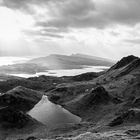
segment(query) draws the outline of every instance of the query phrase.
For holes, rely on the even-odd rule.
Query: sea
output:
[[[24,74],[26,73],[20,74],[12,74],[13,76],[24,77],[24,78],[35,77],[42,75],[51,76],[55,76],[59,77],[64,76],[72,76],[88,72],[99,72],[109,68],[110,67],[104,66],[85,66],[84,68],[78,69],[68,69],[52,70],[47,70],[44,72],[39,72],[35,74]],[[31,59],[33,58],[30,57],[0,57],[0,66],[9,65],[20,63],[22,63],[26,62]]]

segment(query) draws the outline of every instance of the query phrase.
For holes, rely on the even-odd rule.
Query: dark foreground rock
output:
[[[97,106],[103,104],[107,104],[110,100],[111,102],[111,98],[110,96],[103,86],[99,86],[95,88],[90,91],[89,93],[84,95],[80,98],[78,98],[80,99],[68,104],[69,105],[73,104],[75,107],[76,108],[77,106],[80,110],[80,107],[82,111],[83,108],[86,109],[84,108],[88,109],[92,107]]]
[[[115,126],[120,125],[124,123],[140,123],[140,109],[134,108],[136,109],[130,109],[127,111],[123,113],[122,113],[113,120],[113,121],[108,125],[112,127]]]
[[[35,104],[37,104],[42,97],[43,94],[40,92],[26,88],[22,87],[23,86],[19,86],[9,91],[4,94],[0,95],[0,106],[8,106],[12,107],[16,109],[18,109],[22,111],[28,111],[33,108]]]
[[[140,130],[129,130],[125,132],[127,134],[131,136],[135,136],[140,135]]]
[[[33,136],[31,136],[26,139],[27,140],[37,140],[37,138]]]
[[[110,71],[111,70],[118,69],[127,65],[133,61],[139,58],[137,57],[132,55],[128,55],[130,56],[124,57],[114,65],[108,70]]]
[[[50,83],[55,85],[49,90],[45,90],[49,100],[62,106],[69,111],[74,114],[80,116],[82,120],[77,128],[72,123],[73,127],[67,126],[66,127],[53,130],[50,130],[48,134],[44,130],[39,130],[40,128],[34,133],[27,135],[22,139],[26,140],[32,136],[36,138],[53,139],[53,138],[65,140],[67,139],[82,140],[89,140],[93,139],[100,140],[110,139],[115,140],[129,139],[132,140],[133,138],[137,139],[139,137],[140,139],[140,134],[138,130],[140,130],[140,95],[139,97],[140,89],[140,59],[134,56],[128,56],[121,60],[108,71],[106,71],[100,75],[96,78],[92,72],[91,76],[90,78],[90,73],[77,76],[72,81],[72,77],[61,77],[59,80],[59,77],[55,78],[47,77],[43,76],[34,78],[27,79],[33,82],[38,82],[46,88],[46,83]],[[13,97],[13,92],[7,94],[1,95],[5,101],[0,102],[2,107],[8,105],[18,109],[17,111],[13,110],[7,111],[9,112],[5,114],[12,114],[12,116],[20,116],[19,118],[23,118],[27,116],[23,112],[28,110],[34,104],[37,102],[38,98],[36,95],[31,93],[31,97],[27,95],[23,92],[23,95],[21,90],[20,94],[15,92]],[[9,124],[19,122],[17,123],[22,125],[10,126],[13,127],[23,127],[22,122],[26,125],[26,119],[22,119],[15,122],[15,117],[11,117],[10,120],[7,116],[3,115],[3,120],[0,122],[5,122]],[[18,104],[14,105],[16,101]],[[5,121],[4,118],[8,118]],[[22,103],[20,105],[19,101]],[[18,105],[21,107],[17,107]]]
[[[85,104],[83,105],[90,106],[100,104],[104,104],[108,103],[111,99],[111,98],[108,93],[105,89],[104,87],[100,86],[96,87],[98,88],[93,89],[90,93],[86,95],[82,98],[81,102]]]
[[[20,129],[28,125],[32,125],[30,124],[34,125],[33,124],[38,122],[36,121],[29,116],[30,115],[25,114],[21,111],[15,110],[14,108],[10,107],[4,107],[6,108],[1,108],[0,111],[0,126],[6,129],[8,128],[8,129],[12,128],[16,128]]]

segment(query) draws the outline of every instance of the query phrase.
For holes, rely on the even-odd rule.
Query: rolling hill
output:
[[[4,85],[8,82],[9,91],[0,96],[1,101],[3,99],[3,95],[9,95],[18,97],[14,101],[15,106],[11,105],[15,108],[18,105],[17,102],[22,102],[25,107],[29,105],[22,101],[22,98],[26,99],[28,103],[32,103],[32,98],[35,102],[34,103],[35,105],[40,98],[36,100],[36,96],[39,92],[37,91],[43,91],[45,95],[47,95],[49,100],[54,103],[60,105],[72,113],[80,117],[83,120],[78,124],[72,124],[58,129],[47,131],[46,128],[41,129],[41,135],[40,131],[25,136],[34,136],[40,140],[42,138],[43,140],[48,139],[52,139],[61,138],[62,140],[69,139],[79,140],[90,139],[95,139],[100,140],[111,139],[115,140],[126,139],[138,139],[140,136],[140,78],[140,58],[131,55],[123,58],[115,64],[108,70],[101,73],[88,73],[75,76],[71,77],[51,77],[46,76],[34,77],[26,79],[17,79],[21,81],[20,82],[15,83],[15,79],[9,81],[9,79],[6,81],[1,81],[0,89],[5,88]],[[13,99],[6,96],[6,100],[8,98],[8,104]],[[17,86],[17,83],[19,87],[21,85],[29,88],[29,89],[21,87],[13,88]],[[36,87],[32,86],[36,83]],[[35,90],[35,91],[30,90],[30,88]],[[26,135],[22,134],[21,137]],[[51,86],[53,88],[47,88]],[[39,59],[38,63],[41,61]],[[26,119],[26,114],[24,114]],[[28,131],[30,128],[28,126]],[[18,93],[16,92],[18,89]],[[14,138],[14,131],[13,136]]]

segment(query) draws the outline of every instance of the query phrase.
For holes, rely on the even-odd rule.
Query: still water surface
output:
[[[102,66],[87,66],[86,68],[76,69],[67,69],[53,70],[49,70],[45,72],[41,72],[34,74],[12,74],[13,76],[17,76],[26,78],[33,77],[37,77],[41,75],[51,76],[55,76],[59,77],[64,76],[73,76],[88,72],[99,72],[109,68],[110,67]]]
[[[61,126],[68,124],[75,123],[79,123],[81,120],[81,118],[71,113],[65,109],[63,108],[59,105],[54,104],[48,100],[47,96],[43,96],[41,101],[37,104],[36,104],[34,108],[28,112],[28,114],[40,122],[41,122],[46,125],[50,128],[53,128]]]

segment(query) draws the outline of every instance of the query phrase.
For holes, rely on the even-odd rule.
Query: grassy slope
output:
[[[129,137],[131,140],[130,135],[136,138],[140,133],[140,132],[126,132],[131,134],[124,133],[130,129],[136,129],[136,130],[140,128],[139,123],[140,121],[139,116],[139,112],[140,104],[139,106],[140,94],[140,59],[136,58],[131,61],[127,61],[127,63],[122,62],[116,64],[115,68],[112,68],[108,71],[100,76],[89,81],[83,81],[75,82],[70,80],[70,84],[67,80],[58,79],[62,82],[57,82],[54,88],[46,93],[49,97],[50,100],[56,103],[60,104],[73,113],[79,115],[83,120],[80,125],[67,126],[66,128],[62,128],[58,130],[51,130],[47,136],[50,137],[60,136],[61,137],[72,137],[72,139],[82,140],[86,138],[87,139],[92,139],[98,137],[97,139],[105,139],[105,137],[111,137],[109,134],[112,133],[112,137],[116,140],[119,139],[116,135],[120,135],[120,140],[125,134],[125,137]],[[36,78],[36,79],[33,78],[28,80],[39,82],[41,79]],[[96,90],[97,87],[104,87],[104,91]],[[112,127],[109,127],[110,123],[116,124]],[[104,102],[104,98],[109,101]],[[42,135],[43,136],[46,130],[44,130]],[[83,133],[82,135],[76,136],[81,133]],[[107,96],[103,93],[107,92]],[[104,131],[108,131],[105,134]],[[87,133],[85,132],[90,131]],[[103,100],[102,98],[103,95]]]
[[[52,102],[53,100],[53,96],[57,96],[61,97],[54,101],[54,102],[62,105],[67,109],[73,113],[78,115],[82,117],[83,121],[87,121],[92,123],[97,127],[104,130],[109,129],[108,125],[112,122],[116,122],[116,126],[110,129],[113,129],[117,127],[117,125],[120,125],[121,127],[130,125],[130,126],[135,125],[140,122],[139,115],[134,109],[132,112],[133,115],[129,114],[129,110],[135,108],[139,109],[140,107],[139,101],[140,95],[140,63],[140,59],[136,57],[136,60],[132,60],[129,64],[129,62],[120,67],[113,69],[113,68],[104,74],[95,79],[85,82],[76,82],[69,84],[64,84],[57,86],[57,88],[47,93]],[[100,105],[97,101],[96,105],[88,106],[86,106],[88,101],[85,97],[93,91],[93,87],[94,88],[101,85],[102,85],[111,97],[113,99],[106,104],[102,103]],[[93,126],[92,130],[96,129]],[[86,101],[86,104],[84,104],[84,101]],[[129,123],[132,122],[134,123]],[[93,135],[92,133],[91,136]]]

